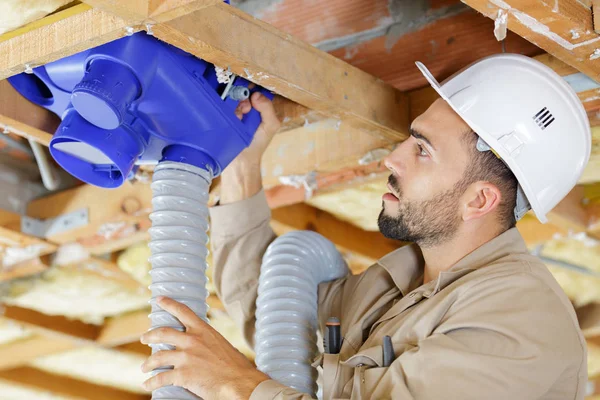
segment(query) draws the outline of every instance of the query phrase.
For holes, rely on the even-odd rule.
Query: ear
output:
[[[497,186],[489,182],[482,181],[478,181],[469,186],[463,197],[464,201],[463,200],[462,220],[467,221],[477,219],[489,214],[493,212],[497,208],[501,201],[501,193]]]

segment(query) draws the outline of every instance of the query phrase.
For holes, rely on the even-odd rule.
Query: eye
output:
[[[417,143],[418,149],[419,150],[418,155],[423,157],[427,157],[428,155],[428,154],[424,148],[421,144]]]

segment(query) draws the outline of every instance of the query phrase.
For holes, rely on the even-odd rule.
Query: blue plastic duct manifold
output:
[[[218,82],[215,66],[141,32],[134,35],[82,52],[34,69],[33,74],[21,74],[9,78],[10,83],[25,97],[57,114],[63,120],[50,143],[50,151],[55,160],[68,172],[87,183],[107,188],[118,187],[129,177],[136,165],[151,164],[161,161],[177,161],[210,170],[215,177],[250,143],[261,120],[258,112],[253,110],[240,121],[233,112],[240,102],[223,94],[231,88]],[[248,87],[249,82],[238,77],[233,85]],[[257,88],[250,91],[259,90],[272,99],[272,94],[264,89]]]

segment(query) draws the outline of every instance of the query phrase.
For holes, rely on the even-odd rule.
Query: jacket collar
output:
[[[526,245],[517,228],[511,228],[468,254],[449,269],[440,273],[436,280],[428,283],[432,290],[424,296],[430,297],[461,277],[472,271],[487,265],[510,254],[521,253],[528,253]],[[403,247],[381,258],[378,262],[390,275],[403,296],[422,284],[424,261],[421,251],[415,243]]]

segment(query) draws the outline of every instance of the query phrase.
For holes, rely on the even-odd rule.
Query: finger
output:
[[[189,335],[174,328],[166,327],[160,327],[147,332],[142,335],[140,340],[142,344],[155,344],[164,343],[175,346],[176,348],[185,349],[190,345],[191,339]]]
[[[171,350],[167,351],[160,351],[153,354],[141,365],[142,372],[146,373],[158,368],[172,366],[176,368],[180,366],[184,363],[186,356],[183,351],[175,350]]]
[[[243,114],[248,114],[252,108],[252,104],[250,104],[250,99],[245,99],[247,100],[242,100],[238,105],[235,110],[235,116],[239,118],[240,120],[245,115]]]
[[[157,298],[157,303],[163,310],[168,312],[178,319],[186,328],[186,330],[199,326],[203,322],[190,308],[185,305],[167,297],[160,296],[162,297]]]
[[[162,372],[146,380],[142,385],[145,391],[152,391],[164,386],[172,385],[176,385],[175,380],[176,382],[177,376],[177,372],[173,370]]]
[[[252,107],[249,98],[245,100],[241,101],[238,105],[235,111],[235,115],[240,119],[242,118],[244,114],[246,114],[250,111]]]
[[[253,107],[260,112],[263,125],[263,127],[267,133],[267,134],[271,135],[275,133],[279,128],[281,124],[275,112],[274,106],[270,100],[259,92],[254,92],[250,99]]]

